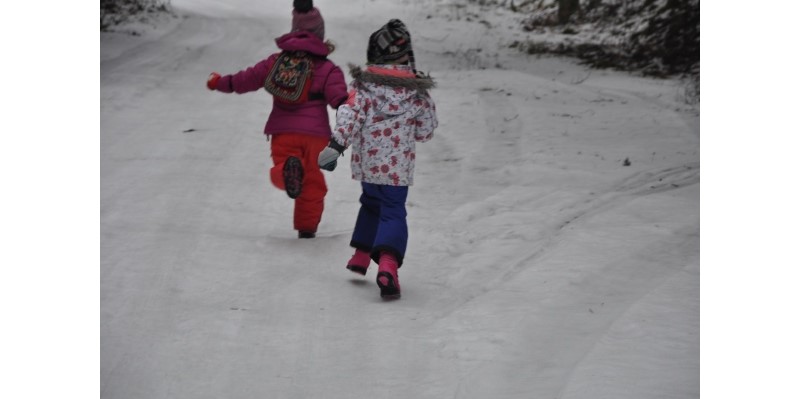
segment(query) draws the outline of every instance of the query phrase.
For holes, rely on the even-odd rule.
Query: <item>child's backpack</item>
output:
[[[293,104],[301,104],[308,101],[311,84],[311,77],[314,65],[312,60],[306,52],[299,51],[295,52],[284,51],[279,56],[267,76],[264,86],[267,91],[273,95],[276,100],[286,103]]]

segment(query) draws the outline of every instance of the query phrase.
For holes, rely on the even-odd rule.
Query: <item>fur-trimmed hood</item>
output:
[[[408,77],[404,76],[397,76],[393,74],[374,73],[369,70],[364,70],[359,66],[352,64],[348,64],[350,69],[350,74],[354,80],[359,82],[387,86],[394,88],[405,88],[414,90],[423,95],[428,94],[428,90],[436,86],[435,81],[429,76],[418,72],[415,77],[410,67],[400,66],[391,66],[396,69],[387,69],[387,71],[407,71]]]

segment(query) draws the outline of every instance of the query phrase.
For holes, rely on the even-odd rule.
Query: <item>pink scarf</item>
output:
[[[416,76],[412,71],[395,69],[391,69],[383,68],[375,66],[368,66],[366,71],[370,73],[383,75],[401,78],[415,78]]]

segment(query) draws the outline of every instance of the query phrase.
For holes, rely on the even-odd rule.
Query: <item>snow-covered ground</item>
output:
[[[588,70],[568,60],[526,56],[506,47],[521,34],[512,15],[504,11],[482,12],[484,23],[459,16],[465,10],[446,1],[315,1],[326,19],[326,33],[339,46],[331,58],[340,65],[364,62],[367,36],[390,18],[401,17],[410,27],[419,69],[431,72],[439,84],[433,95],[441,122],[433,140],[418,147],[417,179],[408,200],[410,240],[405,266],[399,271],[404,298],[390,303],[379,299],[374,270],[361,279],[343,268],[352,250],[347,245],[358,207],[359,188],[345,163],[327,177],[330,190],[318,239],[297,240],[291,227],[291,201],[268,183],[269,147],[261,132],[272,100],[266,94],[224,95],[205,90],[208,72],[230,73],[251,65],[276,50],[272,39],[289,30],[290,1],[172,0],[179,19],[146,30],[142,36],[101,35],[101,146],[100,393],[104,399],[217,398],[697,398],[700,393],[699,307],[700,181],[699,110],[683,104],[680,81],[647,79],[610,71]]]
[[[96,2],[14,2],[6,5],[2,32],[4,90],[0,209],[2,213],[0,366],[2,398],[389,397],[698,397],[697,362],[702,357],[700,393],[703,399],[798,398],[795,361],[800,357],[795,230],[800,221],[796,155],[796,64],[792,50],[797,6],[765,7],[704,1],[702,157],[702,344],[698,354],[697,221],[696,171],[674,169],[697,163],[697,110],[682,106],[678,82],[642,79],[623,74],[586,70],[566,60],[525,57],[506,47],[529,36],[518,29],[519,16],[489,9],[457,7],[452,0],[318,2],[328,21],[328,33],[340,46],[333,58],[340,63],[362,60],[367,34],[391,16],[401,16],[412,27],[421,67],[440,79],[436,97],[443,123],[434,141],[420,147],[419,183],[412,189],[410,261],[402,271],[404,299],[380,303],[371,273],[363,282],[342,270],[357,188],[343,169],[328,175],[332,190],[321,239],[300,244],[289,229],[287,199],[266,184],[268,150],[259,133],[270,102],[263,94],[224,97],[201,88],[209,70],[232,72],[275,50],[271,40],[289,26],[288,4],[272,0],[173,0],[181,19],[134,26],[143,36],[97,33]]]
[[[420,65],[441,81],[435,94],[443,123],[434,141],[420,147],[419,183],[412,189],[410,261],[401,273],[405,295],[399,302],[380,303],[372,274],[362,281],[342,270],[357,188],[343,169],[329,175],[332,189],[321,240],[300,243],[289,230],[287,199],[266,184],[267,148],[259,133],[270,102],[263,94],[224,97],[201,88],[209,70],[234,71],[274,50],[271,39],[289,27],[288,5],[271,0],[175,1],[181,18],[141,30],[142,37],[98,33],[95,2],[9,2],[0,29],[4,98],[0,166],[2,222],[0,364],[2,398],[523,397],[665,397],[697,397],[697,197],[696,170],[679,168],[697,163],[697,114],[677,100],[682,90],[677,83],[584,69],[566,60],[525,57],[506,47],[527,37],[515,27],[518,16],[436,0],[412,2],[318,0],[328,20],[329,33],[341,46],[333,58],[340,63],[362,60],[367,34],[391,16],[402,16],[413,29]],[[702,155],[701,394],[702,399],[799,398],[795,361],[800,357],[796,248],[800,195],[797,189],[796,93],[800,92],[793,50],[798,5],[781,4],[780,11],[754,3],[704,2]]]
[[[401,271],[404,299],[386,304],[378,299],[373,272],[362,280],[343,270],[358,190],[344,166],[328,177],[331,190],[320,239],[300,243],[290,230],[288,199],[267,184],[268,149],[260,133],[271,100],[261,93],[238,97],[209,93],[202,86],[209,71],[234,72],[275,50],[272,39],[289,28],[288,0],[172,0],[181,18],[138,29],[143,35],[97,34],[96,2],[16,2],[7,4],[2,26],[4,92],[0,207],[3,211],[0,292],[3,314],[0,397],[205,398],[413,397],[430,398],[698,398],[797,398],[796,359],[800,356],[795,255],[800,197],[796,189],[795,93],[792,7],[733,7],[724,2],[706,2],[703,12],[702,279],[698,275],[699,112],[681,103],[679,82],[642,79],[619,73],[587,70],[567,60],[525,57],[506,47],[525,38],[515,14],[455,5],[453,1],[318,0],[339,48],[332,58],[339,63],[363,61],[366,36],[390,16],[405,18],[414,35],[420,67],[433,73],[441,85],[434,93],[443,123],[433,141],[419,147],[418,179],[409,203],[412,239],[408,263]],[[702,345],[698,350],[698,284],[702,280]]]

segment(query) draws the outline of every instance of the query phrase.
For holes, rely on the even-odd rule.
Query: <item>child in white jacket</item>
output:
[[[401,21],[393,19],[370,36],[367,54],[367,70],[351,65],[352,82],[348,100],[338,108],[337,120],[329,146],[319,154],[320,168],[331,170],[335,168],[337,159],[347,147],[352,147],[351,166],[354,180],[362,181],[361,205],[350,245],[355,248],[355,253],[347,264],[347,269],[365,276],[371,260],[378,263],[377,283],[380,288],[382,297],[389,299],[401,297],[397,269],[403,264],[408,238],[405,204],[409,188],[413,183],[416,143],[430,140],[438,123],[434,104],[427,91],[435,86],[432,79],[416,71],[409,32]]]

